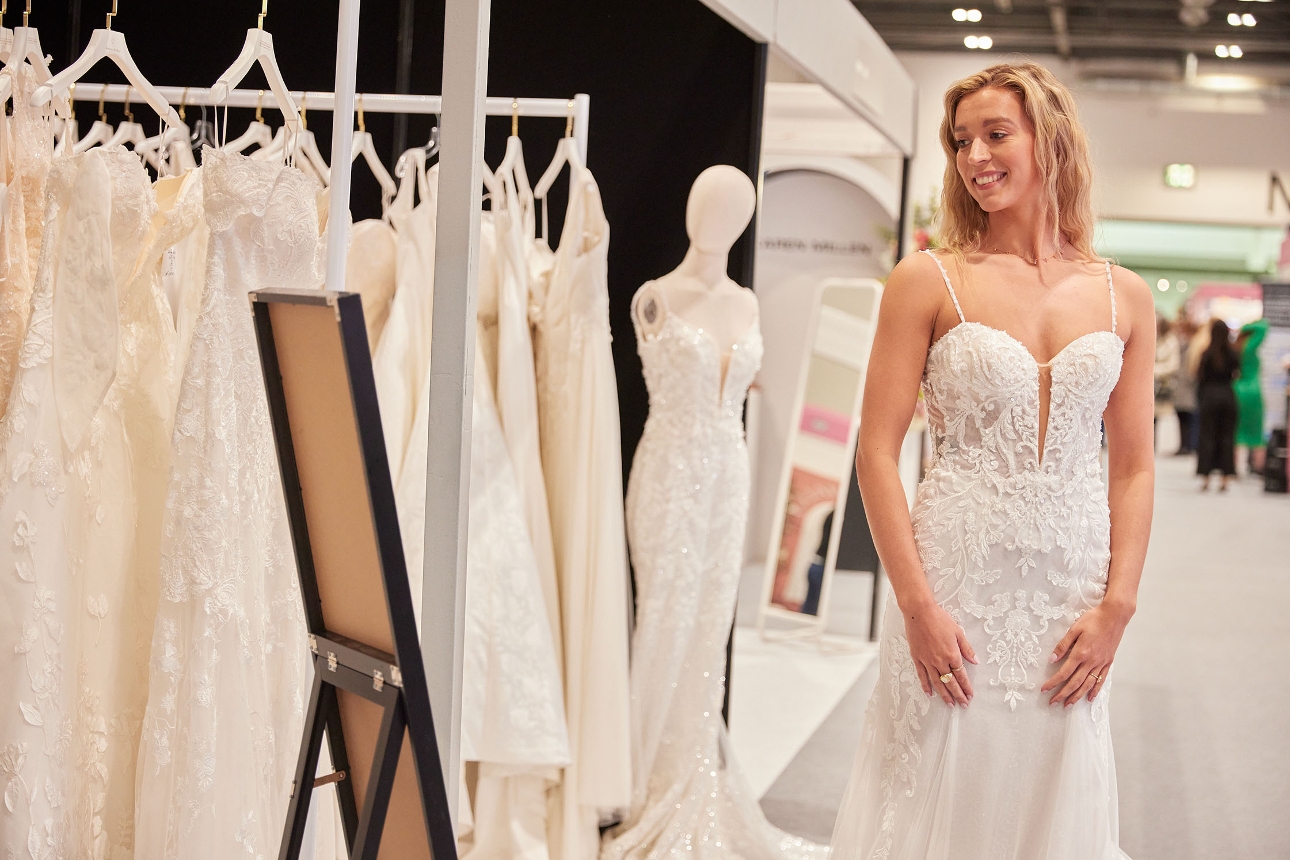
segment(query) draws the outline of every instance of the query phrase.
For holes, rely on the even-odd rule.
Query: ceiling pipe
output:
[[[1048,10],[1058,52],[1064,59],[1070,59],[1072,55],[1072,44],[1068,26],[1067,11],[1062,0],[1048,0]]]

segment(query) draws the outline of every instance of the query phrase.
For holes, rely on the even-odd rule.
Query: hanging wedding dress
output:
[[[398,242],[396,233],[388,223],[381,219],[370,219],[359,222],[352,227],[346,271],[345,290],[360,293],[362,302],[370,352],[376,351],[391,310],[391,304],[396,291],[396,263]]]
[[[497,332],[500,272],[496,226],[489,212],[482,219],[477,335],[473,404],[461,728],[461,761],[480,764],[472,807],[459,823],[463,856],[476,860],[545,860],[547,856],[547,792],[570,760],[560,676],[536,560],[527,529],[524,507],[494,400],[488,357],[497,348],[489,335]],[[429,372],[422,372],[423,385],[396,494],[400,524],[415,611],[420,615],[423,575],[429,391]]]
[[[732,628],[748,508],[750,473],[741,414],[746,394],[764,354],[758,321],[753,323],[725,356],[711,336],[664,308],[665,319],[656,335],[637,330],[637,341],[650,398],[649,416],[632,465],[627,500],[627,521],[637,588],[637,618],[633,641],[632,683],[634,792],[629,818],[606,839],[602,858],[655,858],[684,852],[690,857],[754,859],[824,857],[828,849],[781,832],[767,822],[734,756],[722,715],[728,637]],[[633,299],[633,324],[639,312]]]
[[[373,368],[391,476],[397,487],[421,395],[428,390],[435,250],[438,164],[426,171],[423,158],[414,162],[414,179],[421,201],[413,208],[412,194],[401,191],[391,206],[391,221],[397,234],[396,265],[396,287],[385,326],[373,355]]]
[[[549,271],[535,280],[535,340],[543,469],[546,477],[561,603],[566,708],[573,764],[565,770],[558,800],[554,847],[562,860],[585,860],[598,852],[600,812],[626,807],[631,799],[630,716],[628,680],[628,573],[622,509],[621,460],[617,393],[608,316],[607,257],[609,233],[597,185],[588,170],[575,170],[561,239]]]
[[[558,587],[547,488],[542,466],[534,347],[529,320],[530,295],[528,250],[533,228],[533,207],[522,208],[514,172],[499,175],[505,193],[491,214],[494,235],[496,314],[495,353],[488,356],[493,363],[497,410],[510,455],[547,608],[548,626],[552,632],[557,662],[563,662]]]
[[[1008,333],[966,319],[942,267],[960,322],[930,348],[922,385],[934,447],[933,464],[918,489],[912,517],[919,555],[938,602],[964,630],[983,662],[966,665],[976,695],[968,709],[948,707],[922,693],[905,637],[903,617],[893,598],[887,603],[877,685],[866,714],[860,748],[835,829],[834,857],[849,860],[1126,860],[1118,846],[1116,784],[1108,715],[1109,675],[1096,701],[1054,708],[1038,690],[1049,670],[1046,658],[1080,614],[1098,605],[1105,593],[1110,553],[1109,509],[1100,468],[1101,417],[1119,377],[1124,344],[1116,333],[1114,290],[1108,263],[1105,276],[1111,293],[1109,328],[1079,337],[1043,366]],[[1050,411],[1040,450],[1040,377],[1050,367]]]
[[[38,109],[30,106],[30,97],[37,85],[34,69],[24,62],[11,66],[13,115],[5,118],[7,163],[4,167],[7,177],[0,206],[0,418],[8,406],[11,388],[18,373],[18,354],[23,342],[31,310],[31,297],[45,229],[46,179],[50,167],[53,148],[52,124]]]
[[[0,522],[13,522],[14,541],[4,543],[17,577],[4,581],[5,601],[14,616],[0,625],[0,637],[13,639],[0,669],[0,689],[15,691],[18,700],[0,719],[6,792],[3,840],[12,856],[131,857],[138,739],[148,692],[147,662],[157,601],[160,525],[168,477],[174,326],[161,281],[162,254],[200,223],[200,198],[183,178],[164,180],[159,191],[166,208],[158,210],[146,173],[135,155],[113,148],[56,161],[49,175],[48,225],[27,338],[19,354],[20,370],[3,430],[4,473],[12,476],[0,503]]]
[[[135,834],[138,857],[194,860],[272,856],[278,851],[297,753],[309,676],[303,612],[247,292],[261,287],[312,288],[322,281],[317,185],[293,168],[207,148],[202,165],[209,248],[205,289],[183,380],[174,431],[174,463],[164,521],[160,602],[152,647],[148,704],[141,740]]]

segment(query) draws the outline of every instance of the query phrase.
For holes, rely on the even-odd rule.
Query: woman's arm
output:
[[[1138,275],[1117,267],[1114,272],[1114,284],[1120,309],[1121,331],[1128,330],[1120,379],[1111,396],[1104,414],[1108,451],[1108,492],[1111,532],[1111,555],[1106,594],[1101,604],[1077,619],[1050,658],[1050,662],[1066,661],[1042,688],[1041,692],[1057,689],[1049,703],[1069,706],[1082,697],[1095,698],[1112,663],[1123,632],[1136,609],[1138,588],[1145,560],[1152,518],[1154,489],[1153,374],[1155,351],[1154,305],[1149,286]]]
[[[966,705],[973,694],[965,673],[957,672],[948,686],[940,682],[939,675],[962,667],[964,659],[977,662],[962,630],[935,601],[917,553],[907,499],[898,471],[899,453],[908,430],[938,313],[948,299],[938,268],[924,253],[908,255],[892,272],[884,292],[866,380],[856,460],[858,480],[868,522],[880,558],[905,621],[906,634],[924,692],[939,695],[948,704]]]

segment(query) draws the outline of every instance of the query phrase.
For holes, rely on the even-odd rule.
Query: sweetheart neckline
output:
[[[1037,369],[1052,366],[1069,350],[1078,343],[1096,335],[1106,334],[1115,337],[1122,351],[1126,343],[1116,332],[1109,330],[1096,330],[1080,335],[1065,345],[1047,362],[1040,362],[1025,344],[1005,330],[976,321],[964,320],[952,327],[933,343],[928,352],[929,357],[933,351],[954,332],[966,326],[975,326],[1000,335],[1019,347],[1030,359]]]
[[[658,332],[645,334],[645,342],[654,342],[658,340],[663,328],[674,318],[682,327],[699,335],[717,351],[719,380],[718,387],[718,406],[725,400],[726,387],[729,380],[729,364],[738,348],[746,338],[755,333],[760,334],[760,309],[758,308],[753,321],[734,343],[730,351],[723,351],[715,338],[707,331],[690,324],[681,317],[665,307],[667,314]]]

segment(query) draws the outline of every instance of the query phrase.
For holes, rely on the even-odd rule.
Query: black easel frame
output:
[[[314,787],[335,782],[349,855],[357,860],[377,860],[405,733],[410,743],[429,846],[434,860],[456,860],[457,854],[402,547],[360,297],[356,294],[316,290],[263,290],[250,294],[263,372],[295,552],[314,668],[314,677],[279,860],[298,860]],[[274,304],[333,308],[347,378],[327,381],[348,388],[352,415],[327,416],[332,426],[351,419],[356,430],[368,492],[368,503],[381,571],[346,571],[346,575],[368,578],[372,586],[383,585],[394,655],[328,630],[324,615],[283,377],[271,312]],[[362,808],[357,807],[339,701],[339,690],[361,697],[383,709]],[[324,733],[328,740],[335,773],[314,779]]]

